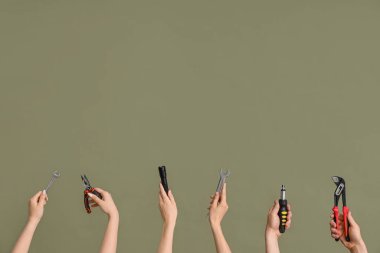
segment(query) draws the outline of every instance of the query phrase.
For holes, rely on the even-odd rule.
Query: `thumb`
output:
[[[279,212],[280,206],[278,200],[275,200],[274,205],[272,210],[272,214],[273,213],[277,214]]]
[[[351,211],[349,211],[348,216],[348,220],[350,224],[350,225],[354,226],[358,226],[358,225],[354,219],[352,215]]]
[[[217,207],[217,205],[219,201],[220,193],[218,192],[216,192],[213,199],[212,204],[213,207]]]
[[[47,195],[45,190],[41,192],[38,198],[38,204],[36,205],[40,206],[44,206],[47,202]]]
[[[96,204],[101,205],[103,201],[103,200],[99,198],[99,197],[94,194],[90,193],[88,193],[88,196],[94,201],[95,201]]]
[[[174,203],[176,203],[175,200],[174,196],[171,190],[169,190],[168,195],[170,200]]]

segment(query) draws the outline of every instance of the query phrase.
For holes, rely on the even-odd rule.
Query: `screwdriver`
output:
[[[285,224],[286,226],[288,210],[287,205],[286,194],[286,190],[284,185],[282,185],[281,190],[281,192],[279,202],[280,208],[278,214],[280,221],[280,225],[279,227],[280,233],[284,233],[286,229]]]

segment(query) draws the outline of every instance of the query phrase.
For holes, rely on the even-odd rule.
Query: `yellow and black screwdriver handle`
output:
[[[280,199],[279,201],[280,207],[278,214],[278,215],[280,219],[280,225],[279,227],[280,233],[284,233],[286,229],[286,225],[288,212],[287,206],[287,202],[286,198],[285,200]]]
[[[284,233],[286,229],[287,218],[288,212],[286,196],[286,190],[284,185],[282,185],[281,190],[281,195],[279,201],[280,208],[278,214],[280,221],[279,229],[280,233]]]

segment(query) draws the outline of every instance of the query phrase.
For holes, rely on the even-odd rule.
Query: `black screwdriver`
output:
[[[280,208],[278,214],[280,221],[280,225],[279,227],[280,233],[284,233],[286,229],[287,216],[288,212],[286,196],[286,190],[284,185],[282,185],[281,189],[281,193],[279,201]]]
[[[159,166],[158,168],[160,177],[161,179],[161,183],[163,186],[166,193],[168,194],[169,188],[167,180],[166,167],[164,166]]]

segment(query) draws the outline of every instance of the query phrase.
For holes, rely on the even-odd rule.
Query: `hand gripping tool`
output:
[[[101,199],[103,198],[101,194],[92,187],[86,175],[81,175],[81,178],[83,182],[85,188],[84,193],[84,205],[87,212],[89,215],[91,212],[91,210],[89,202],[89,197],[88,193],[91,193],[95,195]]]

